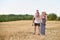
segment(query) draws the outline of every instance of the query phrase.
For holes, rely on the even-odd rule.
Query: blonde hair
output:
[[[46,12],[42,12],[42,14],[47,15]]]
[[[46,12],[42,12],[41,17],[41,18],[44,17],[46,18],[47,16]]]

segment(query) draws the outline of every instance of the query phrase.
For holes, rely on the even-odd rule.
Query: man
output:
[[[39,33],[37,34],[40,35],[40,17],[39,10],[36,10],[35,17],[34,15],[33,22],[35,27],[34,28],[34,33],[32,34],[36,34],[36,27],[38,26]]]

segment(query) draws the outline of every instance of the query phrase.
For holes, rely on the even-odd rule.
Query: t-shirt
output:
[[[34,23],[40,23],[40,16],[38,17],[34,16],[35,20],[34,19]]]

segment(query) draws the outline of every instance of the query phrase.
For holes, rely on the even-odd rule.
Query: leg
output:
[[[34,28],[34,35],[36,32],[36,25]]]
[[[40,35],[40,26],[38,26],[38,35]]]
[[[45,35],[45,25],[41,24],[41,35]]]

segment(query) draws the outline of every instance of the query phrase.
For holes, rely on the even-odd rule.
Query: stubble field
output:
[[[44,38],[40,35],[37,35],[38,31],[38,27],[37,30],[36,35],[33,35],[33,30],[34,26],[32,26],[32,21],[30,20],[27,20],[23,21],[19,21],[5,22],[0,22],[0,40],[60,40],[60,21],[47,21],[46,25],[47,23],[46,28],[46,34]]]

